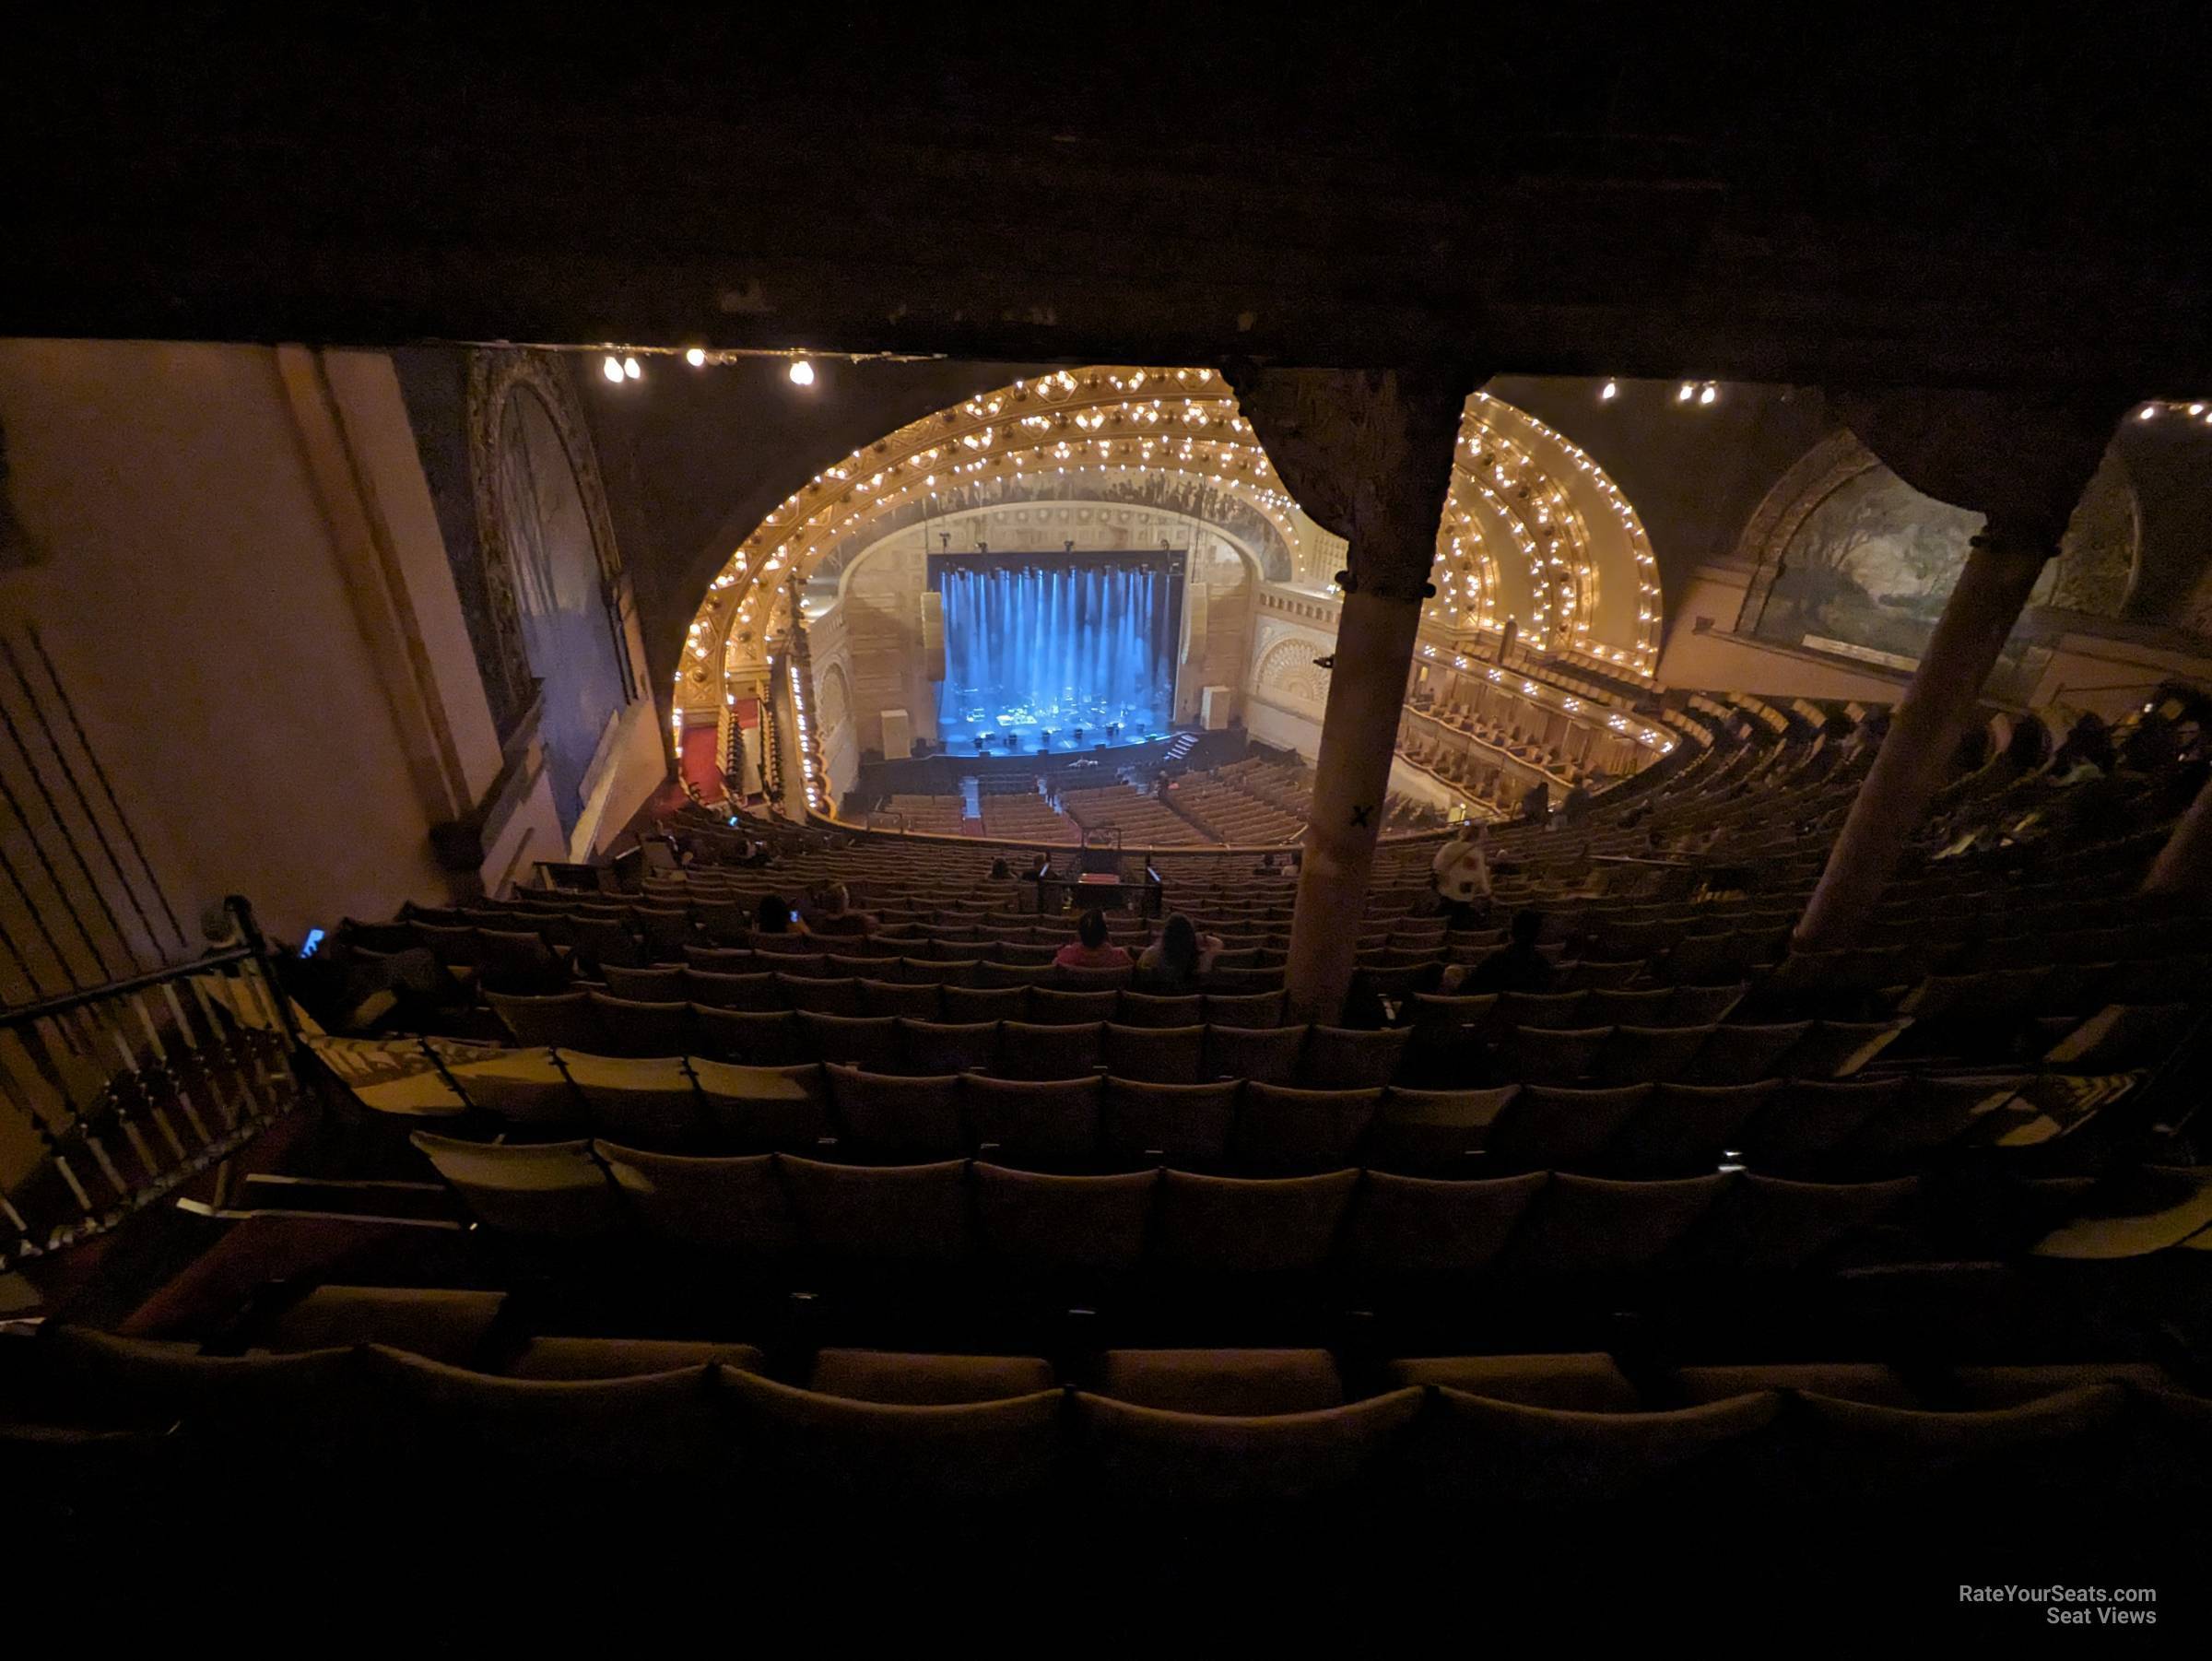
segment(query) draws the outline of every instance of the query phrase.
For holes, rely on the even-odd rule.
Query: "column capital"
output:
[[[1346,591],[1417,603],[1430,593],[1429,575],[1467,396],[1479,379],[1468,369],[1280,369],[1246,364],[1224,371],[1241,406],[1284,484],[1308,515],[1349,543],[1349,569],[1336,579]]]
[[[1999,546],[2012,549],[2030,543],[2041,547],[2043,559],[2054,555],[2077,501],[2096,471],[2129,398],[2082,396],[2061,400],[1971,390],[1905,388],[1874,392],[1831,391],[1831,402],[1853,432],[1888,467],[1922,493],[1985,516]]]

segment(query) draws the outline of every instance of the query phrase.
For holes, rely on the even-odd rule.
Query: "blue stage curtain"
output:
[[[941,730],[948,739],[1018,729],[1029,736],[1044,727],[1065,736],[1079,725],[1102,739],[1107,723],[1118,723],[1129,733],[1165,729],[1171,715],[1182,576],[1136,560],[1088,560],[1027,569],[996,561],[971,568],[947,559],[934,564],[942,600],[947,665],[939,695]]]

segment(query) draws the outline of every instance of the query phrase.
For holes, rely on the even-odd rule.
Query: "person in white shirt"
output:
[[[1491,891],[1486,848],[1488,828],[1478,820],[1464,820],[1456,835],[1441,846],[1432,864],[1434,880],[1454,926],[1463,927],[1479,924],[1487,915]]]

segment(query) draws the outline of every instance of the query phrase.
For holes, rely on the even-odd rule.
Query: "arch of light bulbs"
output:
[[[720,660],[725,680],[737,628],[756,629],[764,653],[789,625],[790,596],[829,553],[866,523],[948,487],[992,477],[1019,482],[1077,474],[1159,472],[1190,475],[1230,494],[1270,520],[1288,544],[1296,544],[1295,506],[1219,373],[1206,368],[1089,367],[1014,383],[921,418],[827,466],[769,513],[714,577],[690,626],[677,684]],[[1615,673],[1648,680],[1656,659],[1659,606],[1655,567],[1639,517],[1610,478],[1582,451],[1545,424],[1484,392],[1469,399],[1438,545],[1430,622],[1466,634],[1502,629],[1500,557],[1526,572],[1534,604],[1523,631],[1533,645]],[[1633,570],[1641,598],[1634,639],[1624,645],[1594,638],[1601,569]],[[1587,515],[1559,475],[1570,464],[1606,511]],[[1479,501],[1511,545],[1500,549],[1473,506]]]
[[[1511,405],[1479,391],[1469,401],[1439,538],[1437,595],[1428,607],[1427,619],[1453,631],[1501,631],[1500,558],[1509,559],[1527,573],[1532,609],[1523,627],[1531,642],[1556,655],[1577,659],[1613,673],[1648,681],[1655,666],[1662,610],[1655,562],[1639,515],[1617,485],[1587,454],[1547,425]],[[1610,569],[1625,583],[1632,571],[1638,600],[1633,637],[1626,645],[1596,637],[1602,577]],[[1594,523],[1540,451],[1547,448],[1572,466],[1581,485],[1603,505]],[[1511,548],[1494,548],[1472,508],[1478,500],[1504,527]]]

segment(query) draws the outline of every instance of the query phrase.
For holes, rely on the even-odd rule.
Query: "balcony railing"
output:
[[[21,1152],[7,1162],[23,1174],[0,1193],[0,1269],[96,1236],[219,1162],[299,1103],[298,1033],[265,942],[245,901],[233,896],[224,906],[234,925],[235,942],[188,962],[0,1010],[0,1133]]]

